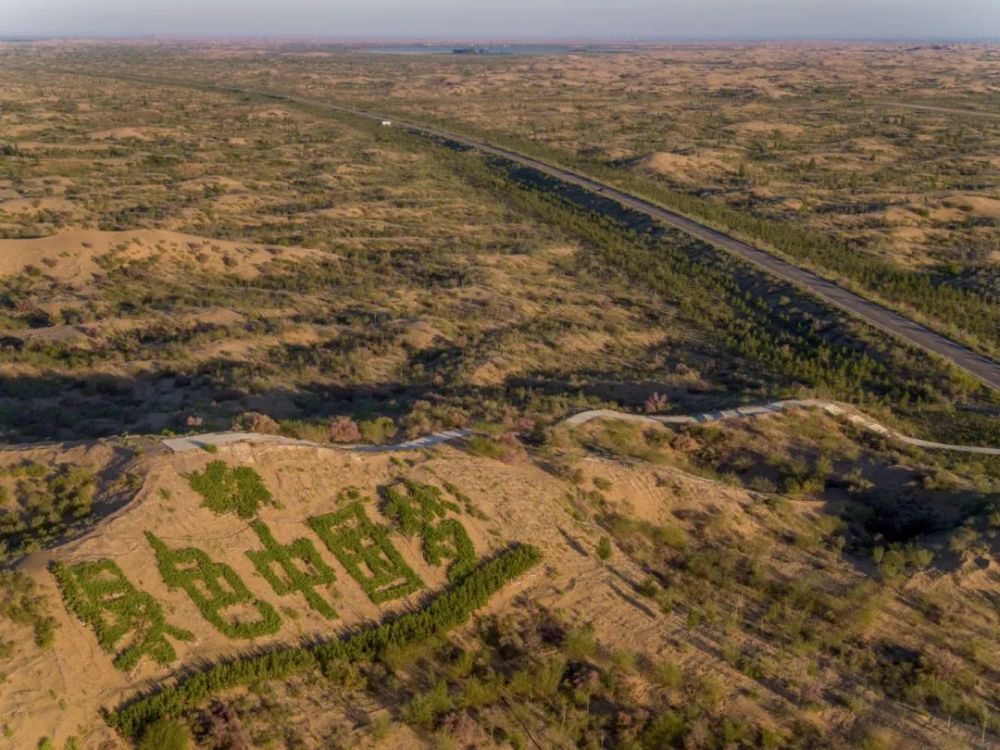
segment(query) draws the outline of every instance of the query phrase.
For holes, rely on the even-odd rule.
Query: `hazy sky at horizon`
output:
[[[1000,38],[1000,0],[487,0],[217,0],[0,0],[0,35],[156,35],[238,36],[297,35],[334,38],[723,38],[860,38],[864,39],[949,38]]]

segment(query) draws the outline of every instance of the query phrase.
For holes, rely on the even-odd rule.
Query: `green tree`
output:
[[[598,557],[602,560],[608,560],[612,554],[612,545],[610,539],[606,536],[602,536],[599,541],[596,550]]]

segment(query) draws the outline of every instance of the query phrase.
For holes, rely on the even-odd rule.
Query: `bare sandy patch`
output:
[[[270,108],[272,109],[259,110],[248,115],[248,119],[252,120],[265,119],[286,119],[290,117],[289,112],[283,109],[277,108]]]
[[[960,206],[970,208],[970,214],[980,217],[994,219],[1000,219],[1000,200],[984,196],[970,195],[963,195],[958,200]]]
[[[90,138],[96,140],[134,140],[146,142],[154,140],[157,138],[174,134],[175,131],[168,129],[160,128],[138,127],[121,127],[117,128],[95,131],[89,134]]]
[[[448,341],[448,337],[440,330],[425,320],[415,320],[405,325],[404,331],[400,337],[402,343],[417,350],[424,350]]]
[[[725,128],[743,135],[771,135],[775,132],[779,132],[784,136],[796,136],[803,133],[804,127],[791,123],[776,121],[767,121],[753,120],[740,123]]]
[[[0,211],[9,214],[25,214],[44,210],[61,212],[74,211],[77,206],[68,200],[56,198],[14,198],[0,204]]]
[[[669,176],[682,181],[691,181],[706,173],[715,174],[733,171],[730,167],[720,160],[713,158],[706,158],[666,152],[654,152],[641,159],[638,163],[641,168],[659,174]]]
[[[253,279],[259,272],[258,265],[272,262],[276,256],[291,260],[331,256],[327,253],[303,248],[282,248],[275,254],[265,245],[224,240],[217,240],[166,230],[139,230],[116,232],[93,230],[79,230],[43,238],[0,240],[0,276],[20,273],[30,265],[63,282],[81,285],[91,282],[103,270],[96,259],[114,251],[121,262],[128,262],[158,256],[168,262],[195,264],[203,268]]]

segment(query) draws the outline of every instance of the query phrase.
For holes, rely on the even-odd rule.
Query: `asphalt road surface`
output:
[[[1000,119],[1000,113],[983,110],[941,107],[930,105],[915,104],[895,101],[877,101],[873,103],[891,107],[903,108],[934,113],[966,116],[981,117],[993,119]]]
[[[771,254],[691,219],[594,179],[561,167],[557,167],[511,150],[472,139],[437,127],[351,107],[271,92],[222,85],[192,84],[203,88],[297,103],[349,114],[372,121],[385,122],[417,133],[444,138],[480,152],[499,156],[572,184],[601,194],[708,243],[721,248],[763,269],[773,275],[808,291],[836,307],[866,321],[870,324],[926,351],[944,358],[989,387],[1000,390],[1000,364],[902,315],[869,300],[811,272],[786,262]],[[140,77],[119,76],[159,84],[189,85],[193,83]]]

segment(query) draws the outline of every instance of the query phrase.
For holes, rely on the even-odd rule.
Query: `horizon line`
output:
[[[518,44],[522,45],[567,44],[585,45],[645,44],[690,42],[781,43],[894,43],[1000,44],[1000,36],[832,36],[789,35],[785,36],[689,35],[665,36],[620,35],[596,36],[477,36],[473,35],[423,36],[390,35],[382,36],[372,34],[328,36],[305,33],[261,34],[214,32],[208,33],[159,33],[155,32],[97,33],[90,32],[70,33],[25,33],[0,31],[0,43],[17,43],[49,41],[239,41],[306,42],[329,44],[376,44],[389,45],[402,44],[428,46],[460,43],[469,44]]]

